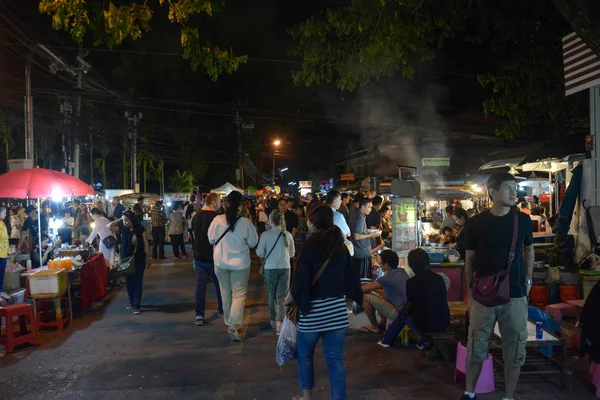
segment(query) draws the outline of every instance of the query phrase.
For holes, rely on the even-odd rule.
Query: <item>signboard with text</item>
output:
[[[312,188],[312,181],[300,181],[299,184],[299,188]]]
[[[341,180],[344,181],[354,181],[355,177],[354,174],[348,173],[350,174],[342,174],[341,176]]]
[[[418,234],[417,229],[418,225],[417,210],[417,200],[413,198],[394,197],[392,201],[392,219],[393,223],[392,230],[392,249],[396,252],[413,250],[418,247]]]
[[[422,166],[425,167],[449,167],[450,165],[450,158],[448,157],[444,157],[440,158],[422,158]]]

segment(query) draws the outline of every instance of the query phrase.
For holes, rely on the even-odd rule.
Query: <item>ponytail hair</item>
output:
[[[235,228],[235,223],[236,223],[242,202],[242,194],[236,191],[232,191],[226,198],[225,203],[226,207],[225,208],[225,212],[226,220],[229,226],[231,226],[231,232],[233,232]]]
[[[281,232],[286,233],[285,215],[278,210],[280,209],[273,209],[269,215],[269,219],[272,226],[277,226],[280,228]],[[287,237],[284,241],[286,247],[288,247]]]
[[[326,254],[327,257],[331,257],[346,247],[345,246],[342,232],[333,222],[333,211],[331,207],[324,204],[319,204],[310,211],[309,219],[315,229],[314,235],[318,236],[322,251]]]

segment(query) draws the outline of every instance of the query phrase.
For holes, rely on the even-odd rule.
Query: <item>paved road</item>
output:
[[[247,338],[243,343],[231,343],[222,320],[211,319],[209,324],[198,328],[194,324],[194,275],[189,261],[167,261],[146,272],[144,292],[144,313],[137,317],[125,308],[127,297],[123,287],[109,295],[105,308],[79,319],[61,336],[51,333],[42,333],[42,349],[22,349],[13,355],[0,357],[0,399],[260,399],[287,399],[299,393],[295,362],[280,369],[274,361],[276,337],[267,327],[266,290],[254,266],[246,312]],[[375,344],[377,337],[352,330],[348,333],[345,360],[348,373],[348,398],[381,400],[394,399],[459,399],[462,393],[462,386],[453,383],[453,366],[442,366],[425,362],[423,353],[417,350],[383,349]],[[582,384],[576,381],[572,392],[562,393],[550,382],[520,384],[520,399],[595,399],[582,389]],[[322,350],[318,349],[315,359],[317,399],[328,399],[328,380]],[[214,293],[209,285],[208,318],[216,313]],[[352,317],[352,326],[364,324],[364,316]],[[483,400],[501,399],[497,393],[479,397]]]

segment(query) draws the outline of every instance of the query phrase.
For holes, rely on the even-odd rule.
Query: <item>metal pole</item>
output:
[[[592,178],[593,184],[592,188],[594,193],[596,207],[600,205],[600,142],[598,138],[600,135],[600,87],[589,88],[590,100],[590,131],[593,137],[592,164]]]
[[[76,125],[77,131],[74,136],[74,176],[79,179],[80,177],[80,144],[81,138],[80,133],[81,105],[81,92],[83,76],[83,65],[81,65],[78,71],[77,78],[77,86],[79,93],[77,99],[76,109],[77,117],[77,121]],[[82,46],[79,44],[78,59],[82,59],[83,55]]]
[[[272,160],[272,188],[274,191],[275,183],[275,151],[273,151]]]
[[[42,251],[42,241],[41,220],[41,216],[42,218],[41,209],[41,202],[39,197],[38,196],[37,201],[38,211],[37,209],[38,217],[38,235],[39,249],[39,253],[40,267],[43,266]]]
[[[241,187],[245,192],[244,171],[243,151],[242,146],[242,136],[240,126],[241,121],[239,115],[239,111],[236,107],[236,117],[235,121],[237,130],[238,144],[239,165],[240,183]]]
[[[94,168],[93,157],[93,136],[94,135],[90,134],[90,182],[93,187],[94,185],[94,176],[93,172]],[[103,190],[107,189],[103,187]],[[104,184],[105,184],[105,182],[101,182]]]
[[[34,137],[32,115],[32,111],[31,80],[31,65],[33,57],[38,45],[35,45],[31,50],[27,58],[25,70],[26,80],[25,112],[25,134],[26,140],[25,155],[25,159],[33,159],[34,149],[33,150]]]

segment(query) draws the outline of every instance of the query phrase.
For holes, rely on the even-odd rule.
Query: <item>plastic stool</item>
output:
[[[490,353],[487,360],[483,363],[483,367],[475,388],[475,394],[481,394],[489,393],[495,391],[495,385],[493,363],[493,357]],[[457,352],[455,374],[455,383],[465,379],[467,356],[467,349],[459,342],[457,345]]]
[[[70,322],[69,311],[65,294],[64,294],[59,297],[38,298],[34,298],[33,301],[36,313],[36,318],[37,324],[40,330],[45,327],[56,327],[59,333],[63,333],[64,329],[64,325]],[[55,317],[53,321],[42,322],[42,313],[49,315],[50,303],[54,303]],[[38,310],[38,306],[41,306],[42,310]]]
[[[564,316],[571,316],[576,317],[577,315],[575,306],[571,304],[565,303],[560,303],[556,304],[552,304],[545,307],[545,312],[550,315],[551,315],[553,319],[557,322],[561,322]]]
[[[596,397],[600,398],[600,364],[592,363],[591,362],[590,369],[588,379],[588,386],[590,383],[595,386],[596,390]]]
[[[6,352],[10,353],[14,351],[14,347],[26,343],[30,343],[39,346],[38,327],[33,315],[33,311],[31,305],[27,304],[21,304],[17,305],[12,305],[4,307],[0,307],[0,319],[4,317],[6,324],[6,333],[4,336],[0,336],[0,344],[6,348]],[[14,332],[14,318],[19,317],[20,329],[20,333]],[[26,318],[28,318],[31,325],[31,331],[27,331],[27,323]]]

